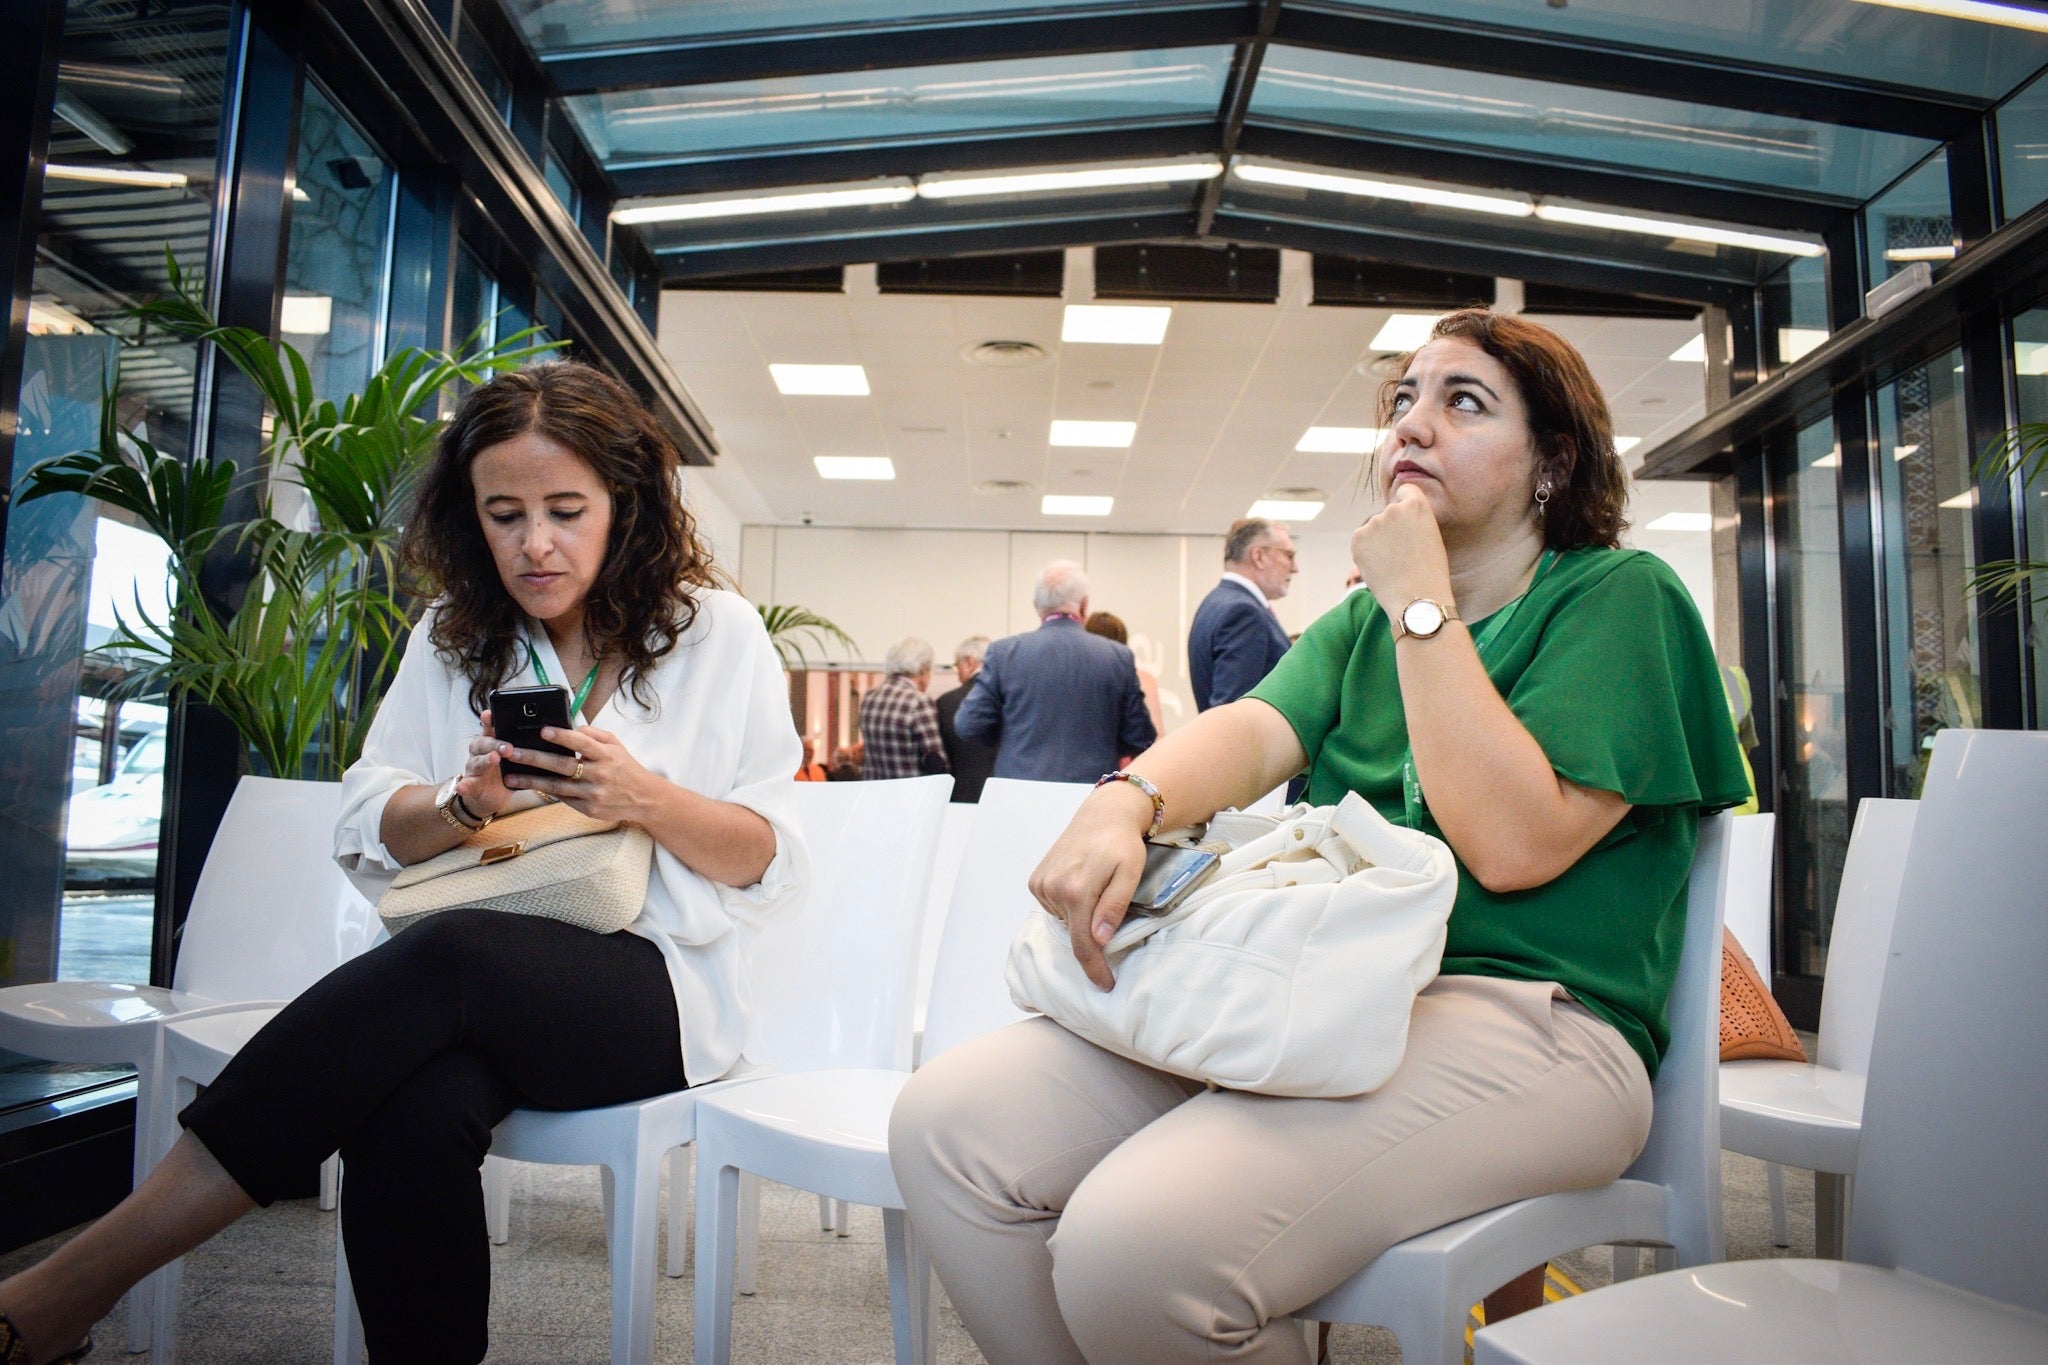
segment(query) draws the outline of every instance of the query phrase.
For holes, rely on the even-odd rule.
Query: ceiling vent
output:
[[[1032,491],[1033,485],[1027,481],[1011,479],[994,479],[978,483],[973,487],[976,494],[997,495]]]
[[[1046,350],[1029,341],[1003,340],[992,340],[970,346],[962,353],[969,362],[987,367],[1002,369],[1018,369],[1036,366],[1046,359]]]

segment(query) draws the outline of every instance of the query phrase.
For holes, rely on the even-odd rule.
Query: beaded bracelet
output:
[[[1149,838],[1158,834],[1163,829],[1165,814],[1165,800],[1159,789],[1151,781],[1129,770],[1105,773],[1095,784],[1097,788],[1119,781],[1128,781],[1151,799],[1153,806],[1153,817],[1145,837]]]

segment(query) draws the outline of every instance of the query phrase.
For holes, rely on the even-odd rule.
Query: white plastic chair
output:
[[[1484,1212],[1396,1244],[1353,1277],[1298,1313],[1305,1320],[1380,1325],[1395,1332],[1404,1362],[1463,1361],[1463,1326],[1471,1305],[1513,1277],[1562,1253],[1604,1243],[1657,1246],[1660,1260],[1696,1266],[1721,1259],[1723,1247],[1716,1082],[1721,934],[1727,888],[1746,874],[1734,865],[1733,815],[1721,814],[1703,819],[1689,884],[1684,943],[1669,1006],[1670,1043],[1655,1082],[1652,1126],[1644,1149],[1622,1178],[1604,1187],[1540,1196]]]
[[[1810,1063],[1748,1059],[1720,1064],[1722,1146],[1770,1162],[1774,1243],[1788,1245],[1782,1173],[1785,1164],[1815,1172],[1816,1255],[1839,1259],[1861,1126],[1862,1105],[1880,989],[1918,802],[1870,798],[1860,802],[1845,858],[1833,925],[1816,1055]]]
[[[699,1108],[697,1154],[696,1360],[702,1365],[721,1365],[730,1358],[735,1251],[744,1245],[738,1230],[741,1172],[883,1210],[896,1357],[904,1365],[929,1359],[929,1269],[907,1222],[888,1156],[888,1115],[908,1075],[908,1049],[894,1048],[878,1032],[869,1047],[837,1049],[808,1068],[752,1082],[743,1090],[709,1099]],[[1007,948],[1024,916],[1039,912],[1025,885],[1029,873],[1087,794],[1088,786],[991,779],[984,788],[941,936],[924,1041],[926,1060],[973,1036],[1024,1016],[1009,1000],[1003,969]],[[875,990],[891,997],[915,961],[907,952],[894,966],[877,962],[871,969]]]
[[[155,1163],[151,1138],[166,1092],[160,1081],[164,1025],[284,1002],[369,944],[378,928],[374,911],[349,884],[331,858],[333,830],[340,808],[340,784],[242,777],[202,867],[176,961],[173,987],[73,980],[0,989],[0,1047],[56,1061],[130,1065],[138,1072],[133,1177],[138,1185]],[[148,1350],[153,1338],[153,1279],[130,1293],[128,1330],[130,1351]],[[323,1184],[322,1208],[333,1207],[330,1181]]]
[[[1599,1289],[1482,1330],[1474,1343],[1479,1365],[1617,1361],[2040,1361],[2048,1354],[2048,1180],[2048,1068],[2040,1043],[2048,1033],[2048,846],[2040,816],[2048,807],[2048,733],[1948,730],[1937,738],[1907,857],[1872,1044],[1846,1262],[1786,1259],[1707,1266]]]
[[[810,1051],[837,1043],[859,1047],[877,1031],[872,998],[883,964],[908,957],[915,947],[915,916],[902,938],[861,931],[874,921],[862,909],[872,904],[923,906],[941,819],[953,782],[947,775],[886,782],[797,785],[796,814],[808,854],[809,880],[799,899],[770,913],[747,952],[754,1021],[747,1046],[750,1060],[776,1067],[801,1065]],[[576,1111],[516,1110],[493,1131],[493,1152],[505,1159],[559,1165],[597,1165],[603,1169],[612,1293],[611,1358],[616,1365],[646,1365],[652,1361],[660,1168],[666,1154],[699,1138],[702,1107],[717,1094],[761,1083],[742,1076],[608,1108]],[[355,1365],[362,1353],[361,1325],[337,1240],[336,1365]],[[883,1009],[907,1050],[910,1001],[906,988]],[[671,1259],[677,1255],[685,1220],[671,1214]]]

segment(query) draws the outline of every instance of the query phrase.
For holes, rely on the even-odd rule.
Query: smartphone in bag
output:
[[[1166,914],[1208,879],[1221,859],[1219,854],[1201,849],[1147,841],[1145,867],[1126,913],[1135,916],[1154,916]]]
[[[571,728],[568,712],[569,692],[557,685],[494,689],[489,698],[494,732],[497,739],[522,749],[570,756],[576,751],[541,738],[542,728],[550,726],[565,730]],[[531,765],[501,760],[501,773],[553,777],[561,775]]]

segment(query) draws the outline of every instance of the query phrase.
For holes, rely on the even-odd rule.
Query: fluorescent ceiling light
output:
[[[1780,327],[1778,331],[1778,348],[1782,362],[1788,363],[1798,360],[1826,341],[1829,334],[1825,328]]]
[[[190,182],[184,173],[151,171],[109,166],[90,166],[54,163],[45,163],[44,174],[47,179],[98,183],[129,187],[164,188],[183,188]]]
[[[1862,0],[1863,3],[1943,17],[2005,26],[2041,33],[2048,33],[2048,15],[2040,11],[2007,4],[1987,3],[1982,0]]]
[[[1326,505],[1323,501],[1271,499],[1254,501],[1245,516],[1285,522],[1308,522],[1317,517]]]
[[[2015,342],[2015,367],[2018,373],[2030,375],[2048,374],[2048,342]]]
[[[1624,455],[1642,442],[1642,438],[1631,436],[1618,436],[1614,438],[1615,449],[1617,454]]]
[[[1902,461],[1919,451],[1920,447],[1919,443],[1913,443],[1893,447],[1893,455],[1895,462]]]
[[[1148,185],[1207,180],[1221,174],[1222,163],[1213,157],[1167,163],[1111,165],[1083,168],[1017,171],[999,175],[931,175],[919,180],[916,193],[923,198],[940,199],[1078,189]]]
[[[1156,345],[1162,343],[1172,312],[1172,308],[1160,306],[1070,305],[1065,306],[1061,338],[1065,342]]]
[[[27,328],[29,335],[82,335],[95,333],[96,329],[89,321],[67,308],[53,301],[32,301],[29,306]]]
[[[1429,340],[1430,333],[1441,315],[1396,313],[1390,317],[1369,343],[1370,350],[1389,352],[1410,352],[1419,348]]]
[[[1798,256],[1818,257],[1825,254],[1825,247],[1815,243],[1735,229],[1643,217],[1635,215],[1543,203],[1534,210],[1537,218],[1547,221],[1758,250]]]
[[[864,369],[858,365],[770,364],[771,377],[782,395],[814,395],[865,396],[871,392]]]
[[[886,457],[816,456],[813,461],[820,478],[835,480],[887,481],[896,478],[892,460]]]
[[[1527,217],[1537,211],[1529,200],[1476,193],[1443,186],[1399,183],[1296,167],[1238,163],[1233,169],[1235,177],[1250,183],[1320,190],[1512,217]]]
[[[1941,501],[1938,506],[1945,509],[1966,510],[1974,508],[1976,504],[1976,489],[1968,489],[1961,493]]]
[[[332,297],[324,295],[300,295],[286,294],[281,302],[280,331],[287,334],[306,335],[324,335],[330,333],[333,302]]]
[[[1933,262],[1953,260],[1957,253],[1953,244],[1919,247],[1889,248],[1882,254],[1887,261],[1908,263],[1919,261]]]
[[[1293,448],[1299,453],[1318,453],[1366,454],[1376,448],[1383,434],[1378,428],[1360,427],[1311,426]]]
[[[782,213],[874,205],[901,204],[916,198],[916,190],[907,177],[889,177],[870,182],[805,189],[741,197],[723,196],[699,196],[640,201],[611,213],[611,221],[627,224],[691,221],[760,214]]]
[[[1705,364],[1706,360],[1704,334],[1696,334],[1667,358],[1673,361]]]
[[[1114,497],[1103,496],[1044,495],[1041,502],[1042,515],[1055,516],[1107,516],[1112,512]]]
[[[1710,513],[1700,512],[1669,512],[1646,525],[1645,531],[1690,532],[1705,532],[1712,530],[1712,517]]]
[[[1049,443],[1056,447],[1128,448],[1134,440],[1136,422],[1055,420],[1051,424]]]

